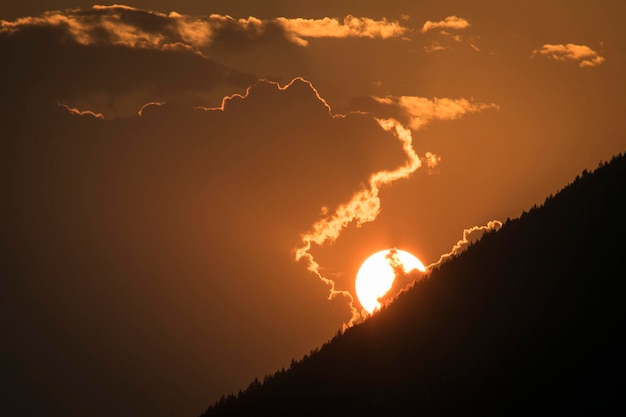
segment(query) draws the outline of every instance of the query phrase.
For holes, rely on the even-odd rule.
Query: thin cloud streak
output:
[[[344,328],[352,326],[362,317],[354,305],[354,297],[349,291],[336,289],[335,281],[322,275],[319,265],[310,252],[312,245],[322,246],[327,243],[332,243],[338,238],[344,228],[353,222],[358,227],[364,224],[375,220],[380,211],[381,203],[379,195],[381,188],[385,187],[398,180],[407,178],[422,166],[422,160],[415,152],[413,148],[411,131],[394,119],[376,119],[381,128],[392,133],[401,141],[403,149],[407,157],[405,164],[391,171],[387,170],[376,172],[370,177],[368,186],[354,194],[349,202],[338,207],[334,213],[315,223],[310,230],[302,236],[302,246],[296,249],[295,256],[296,261],[306,260],[307,269],[317,275],[329,288],[329,294],[328,299],[333,299],[338,296],[343,296],[348,299],[351,312],[351,318]],[[434,162],[430,158],[429,163]]]
[[[150,102],[143,105],[137,112],[138,116],[143,116],[143,112],[148,108],[154,106],[158,107],[166,104],[167,103],[163,101],[159,102],[154,101],[156,102]]]
[[[567,44],[545,44],[540,48],[533,51],[532,56],[538,55],[542,55],[550,59],[563,62],[577,62],[580,67],[595,67],[605,62],[605,58],[589,47],[585,45],[580,45],[569,43]]]
[[[331,107],[328,103],[319,93],[311,82],[302,77],[295,77],[289,82],[283,85],[278,82],[265,79],[260,79],[254,84],[246,88],[246,90],[243,94],[237,93],[223,97],[220,106],[212,107],[196,106],[195,109],[213,111],[224,111],[228,102],[237,99],[246,99],[249,95],[252,89],[253,89],[260,84],[267,84],[275,86],[280,91],[284,91],[291,87],[295,82],[301,82],[307,85],[315,95],[317,100],[321,102],[327,110],[329,115],[333,118],[342,118],[347,117],[343,114],[333,113]]]
[[[470,49],[475,52],[481,52],[481,49],[476,44],[481,37],[476,35],[470,36],[463,36],[459,34],[452,33],[446,30],[440,30],[437,34],[432,37],[432,42],[428,45],[423,47],[423,50],[428,53],[437,53],[444,50],[455,49],[463,45],[467,46]]]
[[[443,51],[449,48],[436,41],[435,41],[430,45],[426,46],[423,48],[425,52],[430,53],[435,53]]]
[[[468,245],[473,241],[472,238],[476,233],[483,233],[489,231],[498,231],[502,226],[502,222],[498,220],[491,220],[486,225],[480,226],[474,226],[468,229],[464,229],[462,237],[452,248],[450,252],[441,255],[437,261],[426,266],[426,270],[430,271],[452,257],[457,255],[467,248]]]
[[[89,116],[100,119],[104,119],[104,118],[103,114],[99,113],[89,110],[80,110],[74,107],[71,107],[65,104],[59,103],[58,102],[59,107],[65,108],[69,113],[80,116]]]

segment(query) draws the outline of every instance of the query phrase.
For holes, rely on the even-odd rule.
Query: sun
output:
[[[385,295],[391,289],[396,277],[396,268],[401,268],[406,273],[417,270],[425,273],[426,269],[421,261],[416,257],[410,253],[402,250],[394,249],[387,249],[373,254],[365,260],[357,272],[355,285],[357,297],[363,308],[371,314],[382,306],[379,299]]]

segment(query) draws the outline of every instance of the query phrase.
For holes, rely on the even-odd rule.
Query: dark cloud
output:
[[[159,37],[168,38],[179,41],[182,39],[176,39],[176,22],[166,15],[162,13],[120,5],[104,6],[99,6],[95,5],[90,9],[72,9],[63,13],[68,16],[74,16],[79,19],[83,17],[87,27],[99,27],[104,30],[102,23],[107,21],[114,22],[109,29],[115,30],[117,26],[127,26],[136,30]],[[87,34],[90,34],[87,29]]]
[[[343,18],[327,17],[320,19],[313,19],[278,17],[270,19],[262,19],[252,16],[240,18],[214,13],[201,16],[184,15],[173,11],[167,14],[120,5],[104,6],[96,5],[89,9],[70,9],[46,12],[39,16],[21,18],[14,21],[2,21],[1,31],[13,31],[30,26],[49,26],[66,28],[70,36],[82,44],[111,44],[147,48],[162,48],[177,44],[182,44],[199,51],[205,51],[215,45],[222,47],[228,46],[245,47],[257,42],[267,42],[288,41],[300,46],[308,46],[308,39],[317,38],[376,38],[381,39],[400,38],[410,30],[401,23],[384,18],[379,20],[349,15]]]
[[[244,88],[255,80],[254,76],[227,68],[212,60],[186,50],[137,49],[125,46],[105,45],[82,45],[70,36],[66,26],[33,25],[11,32],[0,32],[0,53],[9,58],[4,69],[5,76],[0,80],[4,101],[30,102],[34,100],[57,100],[70,105],[100,113],[107,117],[117,117],[135,114],[145,102],[163,100],[182,101],[190,105],[205,105],[209,101],[218,102],[224,92]]]
[[[389,39],[401,37],[410,30],[394,20],[355,17],[311,19],[281,17],[262,19],[251,16],[238,18],[212,13],[197,16],[181,14],[173,11],[167,14],[118,5],[44,12],[39,16],[19,18],[13,21],[0,21],[1,52],[6,52],[15,66],[7,78],[12,84],[17,79],[25,80],[35,88],[55,86],[59,90],[79,90],[82,97],[72,97],[71,105],[101,113],[110,118],[128,114],[128,108],[134,106],[133,113],[145,102],[169,100],[174,92],[197,105],[207,105],[216,96],[209,93],[217,84],[230,86],[219,91],[222,96],[231,92],[233,86],[248,85],[252,82],[247,74],[252,73],[258,78],[270,78],[286,82],[297,76],[306,76],[311,63],[302,54],[310,39],[340,39],[344,38]],[[68,97],[56,93],[59,100],[67,101]]]

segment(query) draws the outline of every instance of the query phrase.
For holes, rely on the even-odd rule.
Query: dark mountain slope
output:
[[[619,340],[624,328],[624,238],[626,230],[626,157],[621,155],[590,173],[586,172],[543,205],[506,222],[500,231],[487,234],[464,253],[443,265],[398,298],[394,303],[365,322],[348,330],[284,371],[255,382],[244,392],[224,398],[206,411],[205,416],[245,415],[392,415],[456,416],[461,415],[623,415],[626,410],[621,394],[626,386],[623,381],[624,344]]]

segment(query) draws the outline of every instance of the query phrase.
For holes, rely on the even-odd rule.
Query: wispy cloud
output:
[[[95,118],[102,119],[104,118],[103,114],[99,113],[89,110],[80,110],[77,108],[66,105],[67,104],[58,103],[59,107],[66,109],[69,113],[80,116],[90,116]]]
[[[456,42],[460,42],[464,39],[463,38],[461,35],[457,34],[453,34],[447,31],[443,30],[440,33],[442,36],[447,37],[455,41]]]
[[[429,53],[435,53],[443,51],[449,48],[445,46],[443,46],[440,42],[434,41],[433,42],[433,43],[424,47],[424,50]]]
[[[162,101],[158,102],[150,102],[143,105],[141,107],[137,112],[138,116],[143,116],[144,111],[149,108],[152,107],[158,107],[166,104],[166,102]]]
[[[566,62],[568,61],[578,63],[580,67],[594,67],[602,64],[605,60],[605,58],[589,47],[585,45],[580,45],[570,43],[566,44],[545,44],[540,48],[533,51],[532,56],[541,55],[553,60]]]
[[[457,30],[469,28],[470,24],[466,19],[455,16],[449,16],[444,19],[440,21],[426,21],[421,29],[421,33],[425,33],[431,30],[436,29],[455,29]]]
[[[354,297],[349,291],[337,290],[334,281],[322,275],[319,265],[310,252],[314,243],[318,246],[334,242],[340,235],[343,229],[353,223],[358,227],[376,219],[381,209],[380,190],[398,180],[408,178],[422,165],[422,160],[415,152],[413,148],[411,131],[394,119],[377,119],[378,125],[386,131],[392,132],[401,143],[407,158],[405,164],[393,170],[383,170],[372,174],[367,185],[353,195],[348,202],[339,206],[336,211],[313,224],[309,232],[302,235],[302,246],[296,249],[295,256],[296,261],[305,260],[308,270],[316,274],[323,282],[329,286],[329,300],[339,296],[344,296],[348,299],[352,315],[346,326],[351,326],[362,317],[354,305]],[[436,158],[428,157],[429,164],[436,162]]]
[[[431,43],[423,48],[428,53],[437,53],[441,51],[460,47],[464,45],[476,52],[480,52],[480,48],[476,45],[481,36],[475,35],[462,35],[454,31],[467,28],[471,25],[464,19],[452,16],[438,22],[427,21],[422,27],[420,32],[423,34],[434,29],[441,29],[436,31],[430,37]]]
[[[408,118],[408,122],[411,129],[416,130],[420,129],[433,120],[453,120],[469,113],[473,113],[489,109],[499,109],[499,106],[493,103],[486,103],[474,102],[464,98],[453,99],[449,98],[435,98],[431,99],[417,96],[405,96],[393,97],[389,96],[387,97],[373,97],[378,103],[396,108]]]

